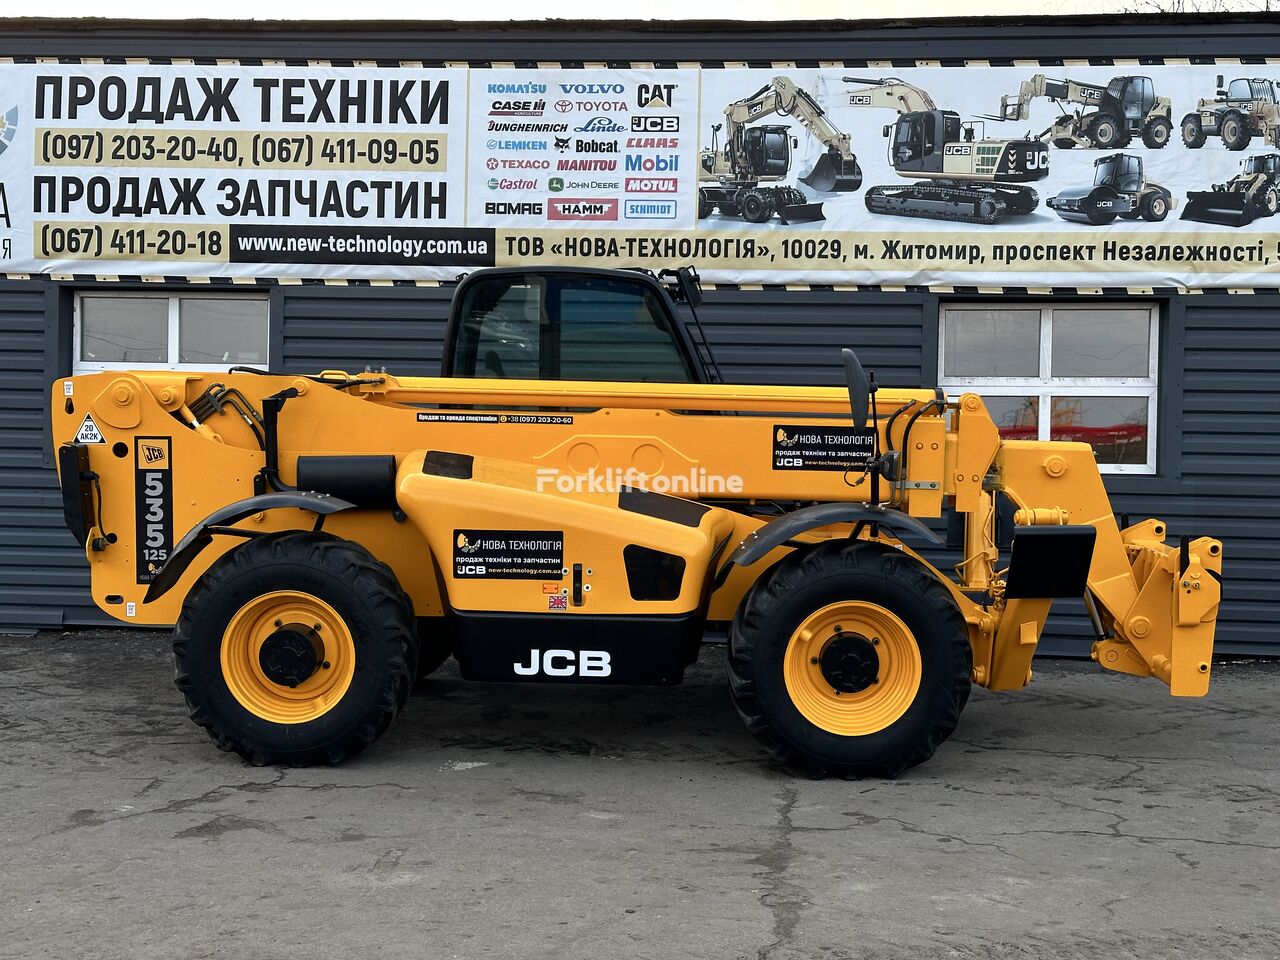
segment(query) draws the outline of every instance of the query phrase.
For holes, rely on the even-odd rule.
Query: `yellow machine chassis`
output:
[[[708,621],[728,621],[760,574],[799,545],[851,534],[847,523],[807,530],[751,565],[724,566],[734,548],[773,519],[774,503],[868,502],[873,483],[855,470],[777,469],[770,451],[795,433],[850,426],[848,392],[842,388],[466,380],[325,374],[329,381],[249,373],[105,372],[55,383],[52,428],[55,445],[71,442],[90,415],[103,441],[87,448],[100,495],[87,549],[95,602],[111,616],[132,624],[172,625],[191,586],[212,563],[243,540],[215,535],[172,590],[148,604],[147,587],[159,565],[146,560],[139,538],[155,508],[139,493],[153,458],[169,491],[168,547],[220,507],[251,497],[265,458],[248,425],[230,411],[197,423],[189,406],[214,383],[236,388],[254,405],[283,389],[298,390],[280,414],[280,474],[292,485],[299,455],[394,454],[401,511],[352,509],[325,517],[323,531],[358,542],[391,568],[421,617],[463,611],[547,612],[552,584],[513,587],[510,581],[460,580],[448,559],[460,527],[524,530],[532,517],[552,518],[563,527],[565,554],[603,557],[625,542],[684,557],[695,572],[676,596],[637,602],[616,570],[598,560],[581,603],[564,609],[564,616],[702,613]],[[1093,654],[1103,668],[1161,679],[1177,695],[1202,695],[1207,689],[1220,589],[1222,544],[1206,536],[1181,547],[1165,543],[1165,524],[1153,519],[1119,530],[1088,444],[1001,440],[984,404],[974,393],[944,401],[932,390],[880,389],[879,443],[902,452],[903,476],[881,484],[880,497],[895,510],[915,518],[939,518],[945,505],[964,515],[965,549],[954,579],[921,559],[885,525],[862,525],[855,533],[915,555],[949,589],[968,625],[975,683],[997,690],[1024,686],[1051,600],[1007,597],[994,540],[994,495],[1012,499],[1020,526],[1091,525],[1097,532],[1086,583],[1102,632]],[[600,475],[644,488],[657,483],[676,496],[712,506],[696,526],[682,526],[618,509],[617,495],[557,484]],[[315,527],[315,512],[290,508],[261,511],[235,523],[247,535]],[[813,715],[842,730],[873,728],[898,707],[891,689],[866,716],[832,715],[815,702]],[[428,450],[465,454],[475,461],[470,481],[431,474],[422,467]],[[901,660],[903,692],[913,677],[909,663]],[[787,677],[803,687],[805,672],[799,665]]]

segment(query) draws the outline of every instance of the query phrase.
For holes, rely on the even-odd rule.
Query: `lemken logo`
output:
[[[576,132],[589,133],[625,133],[626,129],[607,116],[595,116],[582,125],[574,128]]]

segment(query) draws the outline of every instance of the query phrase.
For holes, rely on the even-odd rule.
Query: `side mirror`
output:
[[[869,415],[870,395],[870,386],[869,379],[854,351],[845,347],[842,351],[842,358],[849,395],[853,426],[858,429],[864,429]]]
[[[700,277],[694,267],[679,267],[676,272],[679,285],[684,299],[690,306],[695,308],[701,305],[703,301],[702,291],[700,287]]]
[[[1224,81],[1224,75],[1217,75],[1216,80],[1216,87],[1222,88],[1225,86]]]
[[[887,138],[889,136],[891,127],[891,126],[887,124],[882,127],[882,136]]]

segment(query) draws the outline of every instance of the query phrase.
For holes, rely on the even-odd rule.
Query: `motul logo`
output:
[[[548,201],[547,220],[613,221],[618,219],[618,200],[614,198],[587,199],[583,198],[553,198]]]
[[[678,181],[674,178],[626,178],[625,183],[625,191],[629,193],[676,193],[678,188]]]

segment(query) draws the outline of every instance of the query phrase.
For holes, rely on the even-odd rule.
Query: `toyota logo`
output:
[[[559,112],[564,113],[570,112],[573,108],[573,105],[572,101],[564,100],[560,100],[556,102],[555,107]]]

